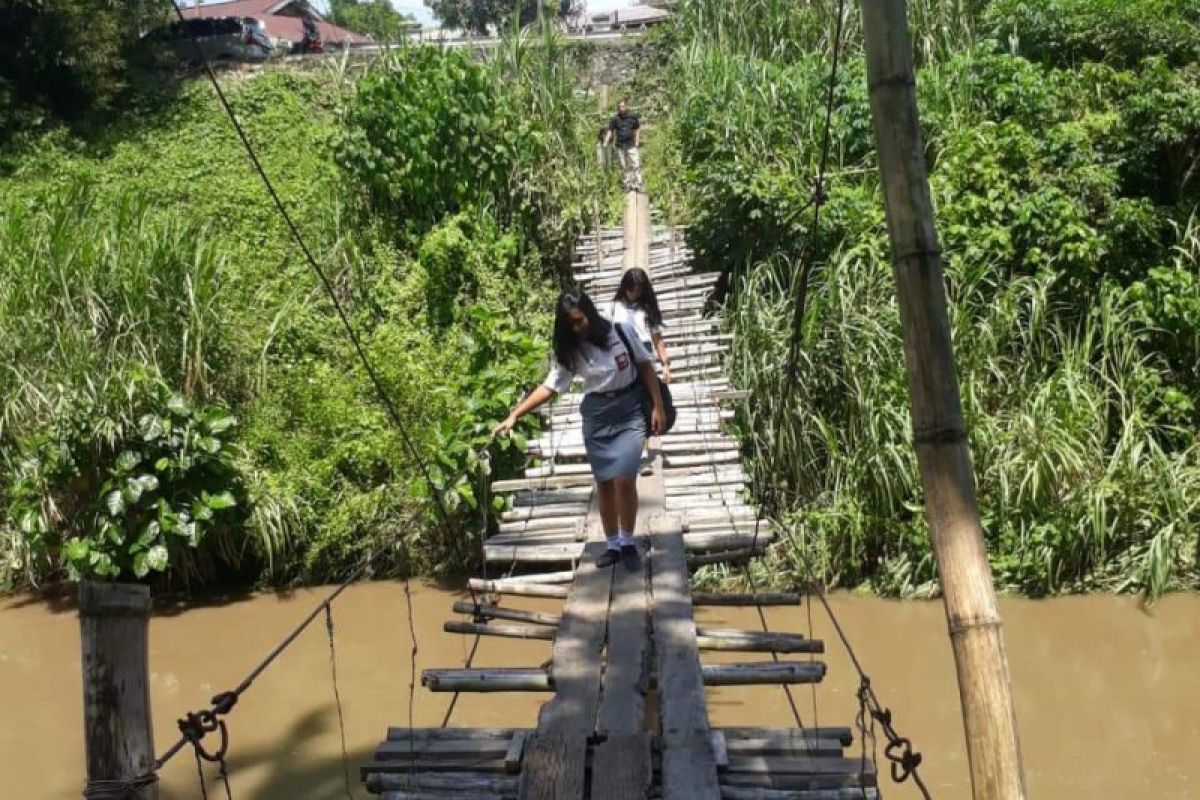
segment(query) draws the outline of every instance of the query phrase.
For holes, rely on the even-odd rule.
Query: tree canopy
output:
[[[425,0],[425,3],[445,26],[462,28],[477,33],[487,33],[490,26],[498,26],[511,19],[514,9],[518,11],[520,24],[525,25],[537,20],[538,0]],[[543,13],[564,16],[569,14],[575,4],[570,0],[542,0]]]
[[[166,9],[133,0],[0,0],[0,15],[6,31],[0,53],[0,142],[19,129],[35,126],[47,118],[74,122],[93,112],[110,108],[130,83],[129,63],[141,32],[165,18]]]
[[[400,13],[386,0],[329,0],[329,20],[338,25],[383,41],[394,40],[399,38],[407,24],[415,20],[411,15]]]

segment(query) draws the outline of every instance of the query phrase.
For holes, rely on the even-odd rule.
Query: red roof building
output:
[[[315,21],[323,43],[327,46],[354,46],[374,44],[373,38],[342,28],[327,21],[305,0],[225,0],[200,4],[180,2],[181,10],[185,18],[200,18],[249,17],[261,21],[268,36],[275,40],[297,42],[303,39],[303,20],[307,15]]]

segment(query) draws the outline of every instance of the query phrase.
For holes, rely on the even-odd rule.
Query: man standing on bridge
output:
[[[623,99],[618,102],[617,114],[610,121],[603,144],[606,149],[612,142],[615,135],[618,159],[621,170],[623,191],[642,191],[642,178],[640,170],[640,122],[637,115],[629,111],[627,101]]]

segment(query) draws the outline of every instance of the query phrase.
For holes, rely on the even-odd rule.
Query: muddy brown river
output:
[[[1198,798],[1200,790],[1200,595],[1171,596],[1146,609],[1135,598],[1100,595],[1039,601],[1002,599],[1030,796],[1036,798]],[[0,772],[4,798],[43,800],[80,797],[83,762],[78,626],[73,606],[20,597],[0,602]],[[229,717],[232,797],[264,800],[346,797],[326,629],[319,621],[252,688]],[[911,737],[925,757],[921,772],[936,798],[968,798],[970,791],[953,666],[940,603],[889,601],[839,594],[831,602],[901,733]],[[321,589],[257,595],[158,613],[151,622],[151,686],[158,751],[174,741],[176,717],[236,683],[320,598]],[[410,646],[404,593],[399,583],[381,582],[352,587],[335,605],[337,663],[354,797],[368,797],[357,782],[357,764],[367,760],[389,725],[408,725]],[[813,636],[826,639],[828,678],[816,688],[792,689],[804,724],[852,725],[857,681],[819,606],[813,610]],[[416,668],[462,665],[472,640],[441,632],[457,593],[414,583],[413,600],[419,649]],[[791,725],[794,720],[782,688],[758,686],[709,690],[710,716],[717,725]],[[455,726],[532,726],[542,694],[462,695],[450,721]],[[484,638],[475,661],[478,666],[533,666],[549,658],[549,643]],[[185,751],[162,771],[163,800],[199,798],[195,760]],[[436,727],[446,711],[451,696],[426,692],[417,684],[412,724]],[[697,621],[713,627],[758,627],[754,609],[700,608]],[[767,610],[771,629],[807,632],[806,610],[792,607]],[[911,786],[895,787],[881,778],[887,798],[918,798]],[[506,599],[507,606],[553,611],[552,602]],[[224,795],[209,781],[210,798]]]

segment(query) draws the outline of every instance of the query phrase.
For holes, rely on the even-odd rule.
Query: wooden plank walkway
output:
[[[748,501],[737,441],[723,429],[742,394],[731,389],[720,365],[731,338],[701,312],[716,276],[691,272],[690,256],[674,231],[651,228],[645,220],[624,226],[635,241],[626,249],[622,229],[606,229],[578,244],[575,277],[599,301],[611,298],[626,265],[647,265],[666,317],[678,422],[670,434],[651,442],[652,472],[639,478],[641,563],[597,570],[593,562],[604,546],[580,429],[578,393],[561,395],[544,413],[545,433],[528,442],[529,465],[523,478],[493,482],[492,490],[510,498],[497,532],[484,546],[489,573],[503,578],[471,579],[472,589],[486,594],[480,606],[459,602],[452,610],[472,617],[445,623],[450,633],[553,640],[549,665],[520,668],[426,669],[421,681],[431,691],[542,691],[550,693],[534,729],[392,729],[362,773],[367,788],[389,800],[518,800],[609,800],[660,797],[670,800],[835,800],[877,798],[873,765],[844,755],[852,740],[849,728],[712,728],[707,711],[704,686],[809,683],[822,680],[826,666],[812,659],[703,664],[700,653],[711,650],[757,653],[822,653],[823,644],[794,633],[697,628],[692,611],[695,604],[799,604],[799,595],[691,595],[688,568],[705,564],[743,562],[766,549],[775,533]],[[563,599],[560,614],[528,612],[499,605],[502,594]],[[647,214],[644,204],[627,202],[628,213]]]

